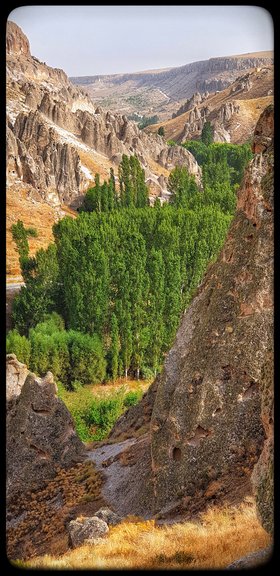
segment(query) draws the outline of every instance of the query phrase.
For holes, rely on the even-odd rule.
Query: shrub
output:
[[[83,384],[96,383],[100,382],[105,378],[106,370],[106,362],[104,358],[104,353],[102,343],[96,334],[92,336],[71,330],[67,333],[68,347],[70,359],[71,375],[71,381],[78,380]]]
[[[18,360],[24,363],[29,366],[31,351],[31,345],[29,341],[25,336],[21,336],[17,330],[13,329],[13,330],[9,331],[7,335],[6,342],[6,352],[15,354]]]
[[[136,391],[131,391],[127,393],[124,399],[124,401],[123,403],[125,407],[128,407],[136,405],[140,400],[142,397],[142,391],[140,390]]]

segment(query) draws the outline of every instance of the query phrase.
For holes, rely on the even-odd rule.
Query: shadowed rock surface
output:
[[[55,476],[57,466],[66,467],[83,460],[84,454],[84,448],[83,444],[76,435],[72,418],[64,403],[57,397],[57,388],[52,375],[49,371],[44,378],[40,378],[29,372],[19,394],[8,411],[6,424],[7,428],[7,500],[17,494],[40,486],[44,481]],[[11,360],[8,356],[8,366],[11,370]],[[25,373],[26,366],[22,365],[22,369]]]

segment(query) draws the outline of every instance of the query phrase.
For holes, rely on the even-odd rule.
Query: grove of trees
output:
[[[224,241],[235,206],[234,188],[240,178],[246,150],[234,157],[230,148],[210,144],[209,162],[204,162],[203,178],[204,192],[200,189],[185,167],[175,168],[170,174],[168,187],[172,194],[170,203],[161,207],[159,201],[152,209],[148,204],[148,194],[143,171],[137,158],[124,156],[119,168],[119,180],[117,189],[113,169],[108,182],[101,184],[97,174],[94,187],[87,192],[82,210],[76,219],[65,217],[53,226],[55,243],[30,258],[26,244],[26,231],[20,220],[15,227],[13,233],[21,259],[25,285],[15,299],[13,311],[14,330],[8,334],[8,351],[17,353],[20,359],[29,362],[31,369],[41,374],[49,369],[69,388],[74,380],[86,384],[120,376],[148,377],[160,370],[164,356],[172,344],[183,311],[187,306],[208,265],[217,255]]]

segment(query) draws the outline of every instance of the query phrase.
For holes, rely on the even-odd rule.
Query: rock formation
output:
[[[18,26],[11,22],[7,22],[7,116],[8,120],[7,137],[7,184],[30,185],[39,192],[43,200],[54,206],[62,204],[76,206],[79,198],[86,190],[93,179],[92,162],[97,170],[100,163],[108,178],[110,166],[115,165],[116,170],[123,154],[136,154],[145,170],[147,180],[152,177],[157,182],[153,192],[158,195],[166,188],[161,186],[158,179],[168,175],[167,171],[173,169],[178,158],[195,176],[199,184],[201,173],[195,159],[186,149],[171,150],[159,135],[152,136],[140,131],[135,123],[130,121],[123,115],[110,113],[95,107],[87,94],[71,84],[63,70],[53,69],[31,56],[27,39]]]
[[[202,509],[210,501],[224,499],[235,502],[250,492],[250,479],[254,466],[262,455],[254,473],[260,512],[265,526],[271,526],[272,472],[271,464],[273,420],[271,382],[271,342],[273,330],[273,144],[273,108],[269,106],[261,116],[255,131],[254,149],[258,151],[248,167],[238,194],[237,212],[230,228],[226,242],[216,262],[210,266],[207,273],[182,321],[173,346],[166,358],[163,370],[144,397],[141,404],[127,412],[114,427],[111,437],[117,438],[120,433],[129,437],[141,409],[148,417],[142,422],[144,437],[150,430],[152,495],[150,499],[150,510],[163,516],[181,511],[188,514]],[[150,485],[147,474],[142,484],[138,475],[138,493],[145,494],[145,486]],[[131,482],[140,467],[139,462],[131,473]],[[132,447],[137,452],[137,444]],[[148,422],[151,413],[150,429]],[[148,444],[145,453],[147,459]]]
[[[268,104],[273,101],[273,66],[264,66],[251,70],[246,74],[238,77],[233,83],[220,91],[201,94],[197,92],[174,113],[171,119],[162,123],[167,141],[171,139],[177,142],[183,142],[187,140],[196,140],[200,138],[204,122],[209,120],[214,129],[214,142],[229,142],[241,144],[248,141],[253,135],[256,123],[260,114]],[[151,132],[156,132],[159,125],[151,125],[144,130]]]
[[[9,403],[17,398],[20,394],[24,383],[29,372],[29,371],[26,365],[18,361],[15,354],[8,354],[6,360],[7,358],[6,369],[6,399],[7,403]]]
[[[160,508],[170,502],[179,499],[212,498],[223,491],[229,491],[233,476],[245,484],[261,452],[264,434],[260,419],[260,382],[268,345],[271,339],[273,318],[272,313],[273,273],[272,246],[273,240],[272,187],[264,184],[271,169],[271,143],[274,133],[270,131],[270,143],[252,160],[246,173],[239,194],[237,212],[232,224],[224,247],[216,263],[210,268],[189,309],[184,316],[173,347],[166,360],[163,372],[160,377],[151,422],[151,445],[156,507]],[[270,108],[260,119],[255,132],[266,131],[274,113]]]
[[[17,395],[7,414],[7,441],[6,445],[7,455],[7,499],[31,489],[40,487],[43,482],[55,476],[57,472],[57,466],[66,467],[74,463],[82,461],[84,456],[84,448],[82,443],[76,435],[72,418],[64,403],[57,397],[57,388],[50,371],[42,379],[31,373],[26,374],[26,367],[17,362],[13,354],[7,356],[7,380],[9,397]],[[25,381],[22,386],[22,380],[26,375]],[[21,391],[18,396],[18,388],[21,387]]]

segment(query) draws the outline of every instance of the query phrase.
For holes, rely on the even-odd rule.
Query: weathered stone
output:
[[[272,553],[271,547],[255,552],[249,554],[235,561],[228,566],[227,569],[239,569],[254,568],[265,564],[270,561]]]
[[[274,367],[273,356],[273,341],[271,341],[271,345],[268,350],[260,384],[261,398],[262,396],[261,407],[261,413],[262,421],[266,436],[263,449],[259,459],[253,471],[252,477],[253,487],[256,499],[257,508],[259,519],[265,530],[273,535],[274,523],[274,386],[273,371]]]
[[[28,39],[22,31],[19,26],[13,22],[9,21],[7,26],[6,43],[6,48],[7,54],[20,55],[30,56],[30,48]]]
[[[8,354],[6,358],[6,399],[8,403],[18,397],[20,393],[25,381],[29,371],[26,365],[18,361],[15,354]]]
[[[74,422],[68,410],[64,404],[57,396],[57,388],[52,375],[49,371],[44,378],[39,378],[30,372],[26,378],[19,395],[8,411],[6,424],[7,428],[7,441],[6,445],[7,455],[7,498],[11,497],[20,492],[39,487],[43,482],[55,476],[57,466],[66,467],[74,463],[82,461],[84,457],[84,446],[77,436],[74,427]],[[23,364],[23,378],[26,370]],[[12,359],[8,357],[8,365]],[[21,377],[19,374],[17,379],[21,381]]]
[[[122,522],[123,518],[108,508],[102,508],[95,512],[95,517],[99,518],[105,522],[109,525],[116,525]]]
[[[126,116],[104,111],[100,106],[95,109],[87,94],[71,84],[63,71],[51,68],[34,57],[26,50],[19,54],[12,50],[19,50],[24,40],[14,41],[14,27],[20,38],[25,38],[20,29],[8,21],[7,26],[7,41],[9,45],[7,60],[7,116],[9,120],[9,128],[7,132],[7,182],[18,185],[29,184],[40,193],[43,200],[58,208],[61,203],[77,207],[91,180],[88,167],[83,165],[90,153],[95,152],[104,156],[112,163],[119,164],[123,154],[129,155],[136,154],[142,166],[150,172],[154,183],[152,194],[160,195],[163,189],[156,180],[161,175],[167,177],[165,170],[161,171],[161,167],[171,171],[176,164],[185,165],[200,185],[201,171],[194,158],[188,151],[178,146],[170,148],[159,135],[151,135],[139,130],[136,124],[128,120]],[[198,122],[200,112],[196,109],[195,117]],[[102,173],[105,169],[101,158]],[[108,161],[106,169],[109,177]]]
[[[109,529],[107,523],[101,519],[96,516],[85,518],[78,518],[75,520],[71,520],[68,526],[69,538],[70,545],[74,548],[83,545],[89,544],[93,545],[101,541],[102,538],[108,533]]]

